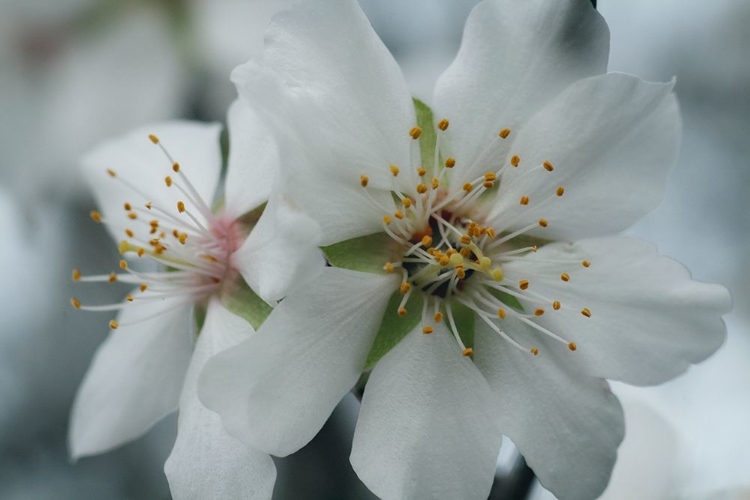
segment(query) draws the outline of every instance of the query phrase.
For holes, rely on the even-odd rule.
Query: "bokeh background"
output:
[[[78,265],[90,272],[108,272],[118,259],[114,243],[86,215],[94,205],[77,168],[77,159],[97,142],[142,124],[170,118],[221,120],[235,94],[227,76],[233,67],[260,52],[264,27],[271,15],[291,0],[0,0],[0,321],[0,499],[169,499],[169,489],[161,468],[173,445],[177,419],[167,417],[142,439],[107,454],[70,463],[66,447],[68,413],[75,392],[94,351],[108,333],[107,316],[73,311],[69,296],[120,299],[121,289],[71,284],[70,270]],[[714,357],[664,386],[644,390],[615,385],[626,411],[627,435],[606,499],[750,499],[750,133],[750,4],[745,0],[600,0],[598,6],[612,32],[610,70],[632,73],[649,80],[666,81],[675,77],[685,126],[682,148],[662,205],[629,232],[657,244],[661,252],[688,265],[696,279],[722,283],[733,291],[735,308],[727,317],[728,341]],[[375,28],[400,63],[415,95],[430,103],[433,81],[455,56],[472,0],[359,0]],[[346,398],[313,444],[280,462],[275,499],[372,499],[351,470],[348,456],[358,405],[354,398]],[[514,458],[510,442],[498,463],[502,473]],[[540,500],[555,498],[536,484],[530,497]]]

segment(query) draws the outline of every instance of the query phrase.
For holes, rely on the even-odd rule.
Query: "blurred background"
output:
[[[87,215],[94,204],[78,173],[77,159],[97,142],[145,123],[172,118],[224,121],[225,110],[235,94],[228,78],[231,69],[261,51],[264,25],[287,0],[0,0],[0,375],[0,499],[170,499],[162,467],[175,439],[176,418],[166,418],[141,440],[104,455],[70,463],[66,447],[68,415],[73,396],[95,350],[108,333],[107,316],[73,311],[69,296],[119,299],[120,291],[104,287],[72,285],[69,271],[83,265],[91,272],[108,272],[118,259],[114,242]],[[626,411],[627,433],[606,499],[750,499],[750,163],[750,4],[745,0],[690,1],[678,0],[600,0],[598,6],[612,33],[610,70],[632,73],[649,80],[666,81],[676,76],[684,126],[682,150],[662,205],[629,232],[657,244],[661,252],[689,266],[696,279],[721,283],[733,291],[735,309],[726,319],[730,336],[717,355],[664,386],[644,390],[615,385]],[[374,27],[400,63],[415,95],[430,103],[433,82],[455,55],[472,0],[359,0]],[[296,455],[279,461],[275,499],[372,499],[351,471],[348,456],[358,403],[347,396],[316,440]],[[503,473],[514,459],[510,442],[498,462]],[[530,498],[555,498],[535,484]]]

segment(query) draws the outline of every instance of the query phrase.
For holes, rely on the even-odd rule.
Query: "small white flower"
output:
[[[70,447],[73,458],[104,452],[140,436],[165,415],[180,407],[178,438],[165,469],[175,498],[209,498],[222,493],[236,498],[270,498],[275,478],[274,464],[267,454],[244,447],[225,433],[217,416],[204,408],[197,399],[196,386],[198,374],[210,356],[249,337],[271,309],[258,295],[272,304],[283,296],[287,286],[316,272],[322,262],[318,251],[296,245],[297,238],[316,239],[316,224],[271,193],[272,181],[278,166],[278,152],[274,141],[249,109],[237,101],[229,111],[230,154],[223,207],[212,211],[212,201],[221,174],[220,125],[177,121],[151,126],[101,145],[84,159],[85,172],[102,210],[92,212],[92,219],[105,224],[127,258],[156,262],[163,270],[134,270],[126,259],[120,262],[121,271],[97,276],[82,276],[80,270],[73,270],[74,281],[122,283],[135,287],[122,303],[107,305],[86,305],[72,298],[74,308],[92,311],[120,311],[110,324],[113,331],[99,349],[77,395],[71,416]],[[206,313],[195,348],[194,308]]]
[[[291,293],[265,322],[257,336],[209,361],[199,384],[202,402],[219,413],[230,435],[268,452],[284,456],[301,448],[317,433],[340,398],[366,376],[366,385],[350,459],[360,478],[381,498],[488,498],[502,434],[512,439],[544,485],[562,499],[594,498],[605,489],[624,430],[622,411],[605,378],[643,386],[667,381],[716,351],[726,334],[720,315],[731,307],[724,287],[693,282],[683,266],[659,256],[650,244],[616,235],[658,204],[678,148],[681,125],[672,84],[652,84],[628,75],[607,74],[608,27],[587,0],[488,0],[478,5],[469,18],[460,54],[435,85],[434,120],[425,105],[414,106],[400,71],[355,2],[308,1],[278,16],[267,33],[264,57],[236,69],[233,76],[242,97],[262,109],[286,137],[282,152],[287,184],[297,203],[320,223],[330,264],[320,279]]]

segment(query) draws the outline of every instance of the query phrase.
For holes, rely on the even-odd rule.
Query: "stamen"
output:
[[[548,161],[544,161],[543,164],[543,166],[547,171],[552,172],[554,169],[553,165]]]
[[[516,155],[515,155],[511,157],[510,164],[514,167],[518,167],[520,163],[520,157]]]
[[[417,126],[415,126],[409,131],[409,135],[413,138],[411,139],[418,140],[421,135],[422,131],[421,127]]]
[[[591,313],[589,309],[587,308],[585,308],[581,310],[581,314],[586,317],[589,318],[591,317]]]
[[[511,131],[509,128],[505,128],[501,130],[498,135],[503,139],[505,139],[510,135]]]
[[[113,319],[109,321],[109,325],[110,329],[115,330],[119,327],[119,325],[117,321]]]
[[[389,169],[390,171],[394,177],[398,176],[399,172],[399,168],[398,167],[394,165],[390,165]]]
[[[559,197],[563,196],[565,190],[563,186],[559,186],[556,191],[556,195]]]
[[[438,123],[437,127],[442,131],[444,131],[448,129],[449,125],[449,120],[447,119],[443,119]]]
[[[455,158],[449,157],[445,160],[444,166],[445,165],[446,168],[450,169],[454,167],[456,163],[456,162]]]
[[[81,273],[79,269],[75,268],[72,271],[72,281],[74,282],[78,282],[81,278]]]

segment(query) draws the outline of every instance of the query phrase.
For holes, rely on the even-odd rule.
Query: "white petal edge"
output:
[[[519,126],[574,81],[606,72],[609,47],[609,31],[604,20],[587,0],[488,0],[478,4],[468,17],[460,50],[455,60],[437,81],[434,98],[435,119],[449,118],[451,124],[446,134],[443,151],[445,157],[452,156],[457,160],[452,183],[458,186],[483,174],[493,166],[502,162]],[[506,140],[498,140],[498,133],[505,128],[511,129],[511,136]],[[492,141],[495,141],[484,161],[476,161]]]
[[[254,332],[252,326],[223,307],[215,298],[209,304],[204,325],[199,336],[185,380],[180,402],[177,441],[165,465],[165,471],[173,498],[177,500],[218,500],[227,498],[246,499],[271,499],[276,476],[275,464],[269,455],[247,447],[227,434],[221,423],[220,417],[203,406],[198,399],[197,392],[198,377],[207,360],[216,354],[245,340]]]
[[[159,420],[176,409],[193,346],[193,335],[191,305],[181,305],[174,300],[162,301],[153,300],[123,310],[118,316],[119,328],[113,331],[97,351],[73,402],[69,433],[69,446],[71,455],[74,459],[107,451],[139,437],[144,434]],[[149,318],[134,324],[126,325],[144,318]]]
[[[547,343],[533,343],[541,350],[537,356],[518,350],[483,323],[478,320],[476,328],[474,361],[492,388],[499,409],[496,420],[502,432],[514,442],[542,484],[562,500],[595,499],[607,486],[617,455],[617,448],[624,437],[624,424],[622,410],[617,399],[611,392],[606,381],[591,377],[577,370],[574,364],[569,364],[569,356],[546,349]],[[521,343],[535,337],[536,333],[527,326],[508,317],[501,324],[506,333]]]
[[[506,168],[502,176],[496,204],[490,213],[489,222],[497,229],[513,230],[535,223],[541,218],[548,220],[548,227],[534,229],[531,234],[544,238],[570,241],[586,237],[614,234],[627,228],[658,205],[665,192],[668,173],[676,161],[681,135],[681,124],[677,101],[673,92],[674,83],[650,83],[629,75],[613,73],[576,82],[530,120],[519,133],[511,153],[520,157],[520,166]],[[528,206],[518,203],[523,195],[529,198]],[[542,166],[544,162],[551,162],[553,170],[549,171]],[[556,195],[560,185],[565,189],[562,196]]]
[[[549,299],[561,301],[562,307],[558,312],[549,308],[548,313],[536,319],[537,323],[568,340],[576,342],[577,350],[571,360],[592,376],[622,381],[634,385],[652,385],[664,382],[686,371],[689,366],[704,360],[721,346],[726,336],[726,328],[721,316],[731,310],[731,296],[725,287],[692,280],[689,271],[676,261],[659,255],[654,246],[638,239],[626,237],[610,237],[584,240],[571,244],[555,243],[544,246],[524,259],[505,264],[503,268],[509,280],[530,279],[529,289]],[[570,278],[567,283],[560,279],[561,272],[567,272]],[[591,318],[580,314],[584,307],[590,310]],[[587,269],[580,264],[584,259],[591,263]],[[555,348],[566,351],[565,345],[556,343]],[[554,263],[561,260],[569,264]]]
[[[492,486],[502,436],[495,418],[496,411],[489,386],[471,361],[462,355],[461,350],[443,323],[438,323],[433,333],[425,336],[419,328],[411,332],[379,361],[371,373],[364,394],[352,446],[351,462],[360,479],[377,495],[384,500],[420,498],[454,498],[486,500]]]
[[[229,433],[246,444],[278,456],[285,456],[296,451],[310,441],[321,428],[338,402],[357,382],[383,316],[389,298],[399,285],[395,275],[377,275],[326,267],[320,278],[299,288],[285,298],[265,321],[256,335],[239,345],[221,353],[208,362],[199,380],[199,396],[204,405],[220,414],[223,424]]]

